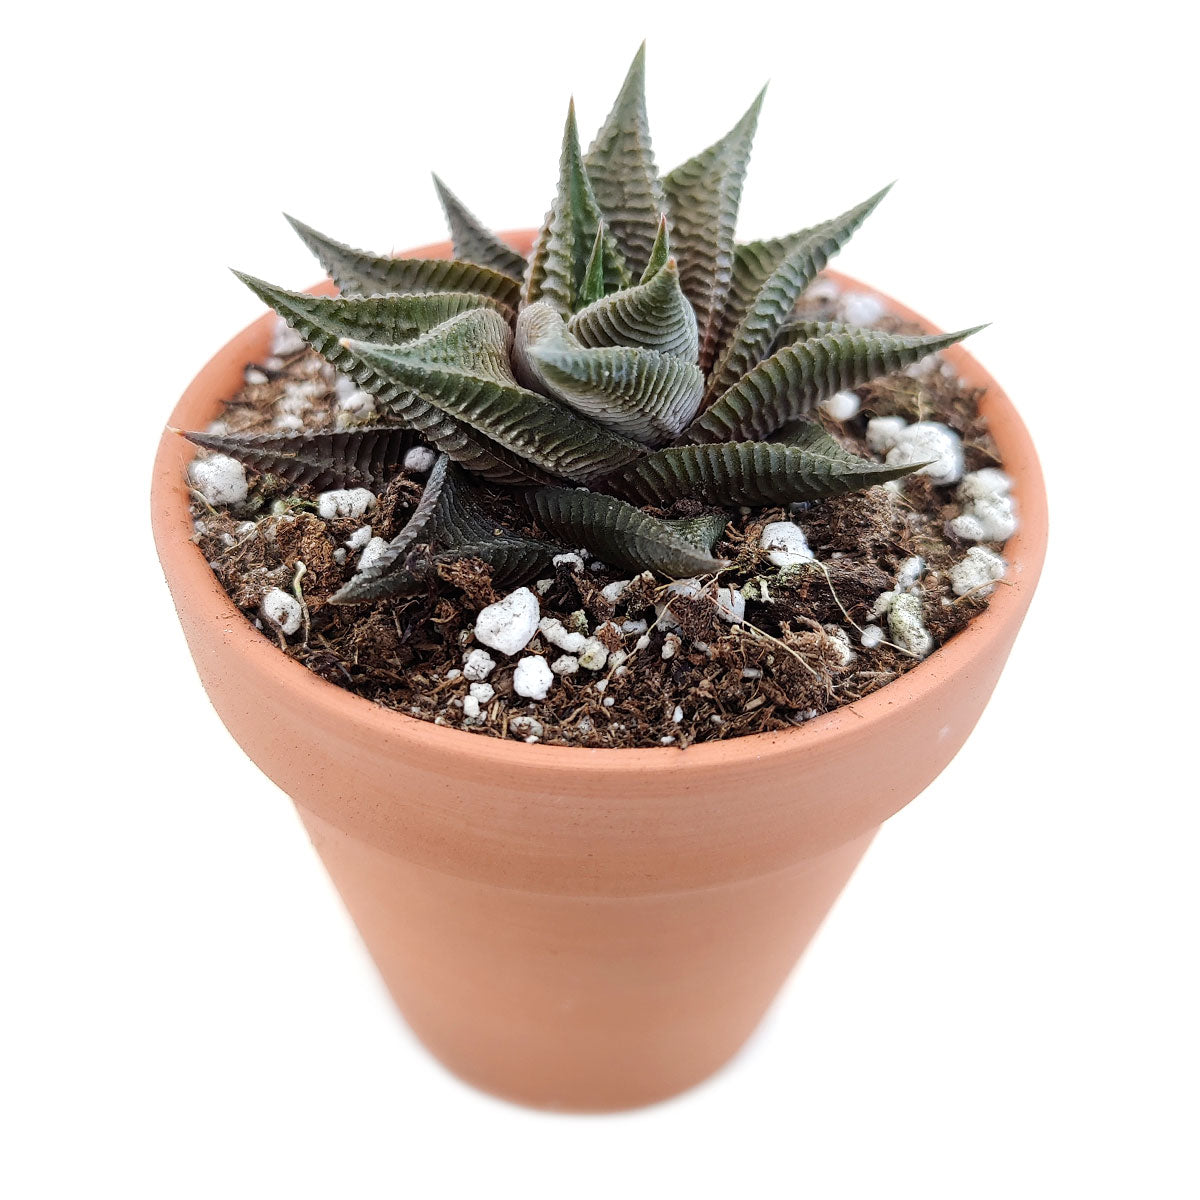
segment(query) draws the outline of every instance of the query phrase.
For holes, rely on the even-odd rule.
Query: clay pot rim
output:
[[[695,744],[688,747],[586,748],[533,744],[441,726],[383,706],[330,683],[283,653],[236,608],[190,537],[191,521],[182,471],[194,451],[174,430],[199,427],[214,409],[206,376],[239,354],[238,372],[268,336],[274,316],[269,311],[226,343],[193,379],[171,414],[156,452],[152,493],[152,519],[159,555],[202,621],[227,622],[226,645],[244,658],[248,668],[275,675],[279,685],[307,692],[306,706],[319,725],[356,725],[396,746],[423,743],[426,752],[470,755],[501,770],[601,774],[704,773],[742,761],[750,763],[801,750],[833,754],[842,739],[862,736],[871,722],[881,721],[898,707],[919,704],[996,639],[1004,637],[1011,620],[1017,623],[1036,585],[1044,559],[1048,522],[1044,480],[1032,440],[1013,404],[993,377],[959,344],[943,353],[965,381],[987,390],[982,405],[1007,474],[1013,479],[1021,526],[1003,550],[1010,570],[984,611],[922,663],[864,699],[822,715],[792,729]],[[884,301],[891,313],[939,333],[933,323],[883,293],[841,273],[827,269],[824,274],[845,289],[870,291]],[[406,252],[411,257],[448,257],[451,243],[440,241]],[[515,245],[528,245],[533,231],[521,230],[500,234]],[[326,280],[309,290],[330,292]]]

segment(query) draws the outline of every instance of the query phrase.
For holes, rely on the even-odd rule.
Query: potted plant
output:
[[[733,227],[761,96],[727,136],[660,180],[649,148],[639,51],[611,114],[585,154],[569,113],[555,201],[539,232],[493,236],[439,183],[454,241],[390,259],[362,253],[294,223],[337,282],[298,294],[243,276],[295,333],[264,317],[219,351],[179,401],[156,458],[152,511],[158,551],[200,676],[229,731],[292,800],[403,1014],[428,1047],[456,1073],[493,1092],[547,1108],[608,1109],[649,1103],[696,1084],[728,1059],[752,1031],[884,820],[918,794],[958,751],[988,700],[1036,585],[1046,541],[1045,499],[1035,453],[1012,404],[952,335],[823,268],[883,196],[787,238],[739,245]]]

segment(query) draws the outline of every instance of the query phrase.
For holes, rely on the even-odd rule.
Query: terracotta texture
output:
[[[442,728],[390,711],[329,684],[284,656],[236,610],[193,543],[184,474],[193,449],[174,433],[162,437],[153,474],[153,523],[158,550],[191,652],[213,704],[232,735],[295,805],[402,1013],[425,1044],[459,1076],[500,1095],[543,1107],[598,1110],[646,1105],[701,1081],[734,1054],[753,1029],[850,876],[879,825],[928,786],[965,742],[993,690],[1034,591],[1044,556],[1048,518],[1040,469],[1027,432],[1003,391],[960,346],[946,354],[966,381],[988,388],[984,408],[1015,489],[1022,525],[1005,550],[1011,570],[983,615],[913,671],[864,700],[789,731],[677,749],[596,750],[528,745]],[[202,428],[240,386],[243,364],[264,354],[273,318],[267,315],[236,337],[198,375],[169,418],[173,427]],[[413,253],[444,256],[445,243]],[[526,249],[529,233],[509,239]]]

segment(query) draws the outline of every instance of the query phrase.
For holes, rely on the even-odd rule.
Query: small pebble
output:
[[[193,460],[189,467],[189,477],[192,485],[210,505],[229,505],[243,503],[247,498],[249,490],[245,471],[241,463],[230,457],[217,454],[204,459]]]
[[[554,682],[554,676],[549,665],[543,657],[536,655],[529,655],[518,660],[513,677],[513,688],[518,695],[535,700],[545,699]]]
[[[321,493],[317,499],[318,513],[323,520],[361,517],[376,504],[376,497],[364,487],[352,489],[336,489]]]
[[[303,617],[303,610],[299,601],[292,595],[279,588],[272,588],[262,599],[260,607],[261,616],[268,624],[290,636],[300,629]]]

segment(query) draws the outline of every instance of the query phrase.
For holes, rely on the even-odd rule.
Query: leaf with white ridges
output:
[[[492,298],[515,310],[520,300],[520,281],[478,264],[459,260],[400,258],[374,255],[338,242],[288,216],[290,223],[345,295],[382,295],[431,292],[473,292]]]
[[[680,578],[718,571],[728,564],[727,560],[715,558],[671,523],[654,517],[615,497],[582,490],[543,487],[530,495],[529,502],[541,525],[565,544],[583,546],[609,564],[635,571],[650,569],[670,578]]]
[[[525,258],[501,240],[478,220],[446,186],[435,173],[433,178],[451,235],[455,258],[482,266],[519,280],[523,277],[526,266]]]
[[[318,489],[369,486],[392,477],[399,471],[405,452],[417,442],[416,435],[405,426],[366,426],[345,431],[289,434],[218,435],[200,432],[187,432],[184,436],[194,444],[228,456],[261,473],[269,473],[296,485],[309,485]]]
[[[629,284],[629,275],[615,240],[603,226],[603,218],[582,161],[573,100],[568,113],[561,156],[558,189],[553,205],[537,238],[525,277],[523,299],[525,304],[544,299],[565,318],[575,309],[584,286],[588,262],[599,230],[604,243],[606,292]]]
[[[870,330],[829,333],[784,347],[753,369],[701,414],[684,435],[692,442],[723,442],[766,438],[791,421],[808,415],[819,401],[841,390],[855,388],[877,377],[898,371],[928,354],[949,347],[982,327],[952,333],[922,336],[893,335]]]
[[[381,347],[352,341],[348,347],[376,372],[400,388],[409,389],[448,416],[460,420],[543,471],[580,481],[634,459],[643,448],[574,413],[570,408],[521,387],[510,374],[506,380],[487,369],[476,373],[439,360],[428,361],[424,355],[424,338],[403,346]],[[481,310],[454,318],[456,325],[474,324],[482,340],[511,334],[499,315]]]
[[[695,313],[681,289],[678,267],[674,259],[669,258],[649,280],[607,296],[576,313],[567,324],[568,331],[585,347],[618,346],[642,346],[695,364],[698,356],[698,337]]]
[[[684,497],[715,505],[776,505],[840,495],[903,476],[925,464],[888,466],[841,451],[837,454],[796,444],[757,442],[728,442],[719,444],[682,446],[661,450],[621,470],[602,481],[604,488],[642,504],[667,505]]]
[[[584,164],[598,204],[608,226],[632,273],[641,272],[647,264],[665,202],[653,156],[645,103],[644,80],[645,47],[643,42],[635,57],[612,109],[584,158]]]
[[[636,347],[612,346],[591,349],[540,343],[529,350],[530,357],[553,394],[580,412],[605,426],[652,446],[672,439],[686,426],[699,407],[705,379],[697,366],[657,351]]]
[[[373,565],[359,572],[330,599],[335,604],[358,603],[391,595],[411,594],[428,586],[437,563],[465,557],[479,557],[494,567],[494,580],[503,587],[505,578],[528,561],[530,575],[548,562],[559,547],[512,534],[489,519],[472,495],[464,473],[442,455],[431,471],[419,503],[399,534],[389,542],[384,554]],[[418,539],[432,549],[410,551]]]
[[[308,344],[389,410],[391,416],[420,433],[422,438],[483,478],[499,483],[545,482],[546,477],[521,458],[426,403],[408,389],[400,388],[380,376],[342,343],[349,338],[375,342],[393,330],[398,340],[405,340],[442,324],[452,316],[482,308],[494,308],[499,314],[510,311],[487,297],[457,293],[445,293],[365,298],[317,297],[280,288],[243,275],[238,276],[305,338]]]
[[[772,272],[764,281],[726,342],[710,375],[707,396],[716,398],[731,387],[768,354],[781,326],[792,312],[798,298],[827,263],[850,238],[887,193],[886,188],[864,202],[815,228],[806,235],[795,238]]]
[[[736,219],[756,124],[763,97],[761,92],[745,115],[725,137],[667,175],[663,183],[677,256],[680,260],[682,288],[695,309],[699,331],[701,368],[707,371],[714,360],[722,323],[722,314],[732,277]]]

